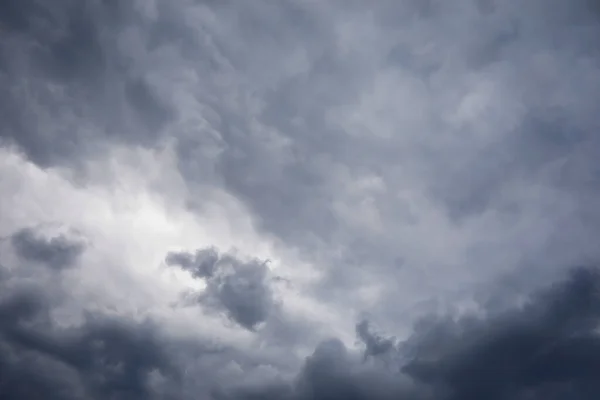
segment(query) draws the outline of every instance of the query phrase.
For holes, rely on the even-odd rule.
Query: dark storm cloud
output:
[[[365,339],[368,326],[362,322],[356,329],[367,345],[365,352],[377,357],[390,353],[408,361],[400,362],[392,370],[365,365],[337,340],[324,341],[307,360],[301,372],[292,385],[270,385],[262,391],[255,387],[222,398],[241,399],[267,398],[307,400],[342,399],[391,399],[395,398],[437,400],[508,399],[596,399],[600,394],[599,374],[600,360],[600,337],[597,331],[600,323],[600,273],[595,269],[576,269],[567,280],[534,295],[522,309],[512,310],[484,318],[433,320],[405,342],[394,345],[379,346],[380,351],[373,353],[373,339]]]
[[[449,392],[448,399],[476,399],[480,398],[501,399],[537,399],[546,398],[561,399],[572,398],[593,399],[600,394],[598,371],[600,364],[600,338],[598,331],[600,320],[600,275],[597,269],[576,269],[568,280],[538,294],[520,310],[493,317],[488,321],[460,321],[436,327],[437,331],[432,338],[426,334],[414,340],[423,347],[417,351],[417,359],[406,366],[408,373],[424,381],[444,387]],[[441,351],[428,351],[436,347]],[[418,359],[421,352],[424,360]]]
[[[174,252],[167,254],[166,263],[171,266],[176,265],[190,272],[194,277],[206,279],[206,289],[196,297],[201,303],[218,310],[224,310],[229,317],[245,328],[252,330],[259,324],[267,319],[273,307],[273,300],[267,268],[264,262],[257,260],[243,261],[230,254],[219,254],[218,250],[213,247],[199,250],[194,254],[182,252]]]
[[[169,388],[154,387],[152,379],[157,375],[176,383],[178,373],[165,351],[164,341],[159,338],[156,328],[151,323],[135,323],[121,319],[99,315],[88,314],[80,326],[66,327],[57,325],[51,314],[59,304],[49,291],[59,289],[29,284],[6,272],[0,282],[0,397],[7,400],[28,399],[71,400],[104,399],[147,399]]]
[[[26,228],[14,233],[11,237],[11,242],[18,255],[25,260],[44,264],[53,269],[60,270],[73,266],[85,248],[84,243],[69,238],[63,234],[53,237],[46,237],[41,235],[31,228]]]
[[[0,388],[1,397],[12,400],[22,398],[71,399],[104,398],[125,399],[147,399],[152,393],[150,383],[152,373],[173,374],[161,349],[161,343],[153,339],[150,331],[146,332],[146,328],[110,321],[86,323],[82,328],[71,330],[49,330],[48,326],[26,327],[28,319],[23,312],[34,313],[29,304],[11,304],[12,308],[8,310],[3,306],[2,313],[8,315],[3,321],[1,332],[1,349],[0,361],[3,379]],[[22,314],[10,315],[17,312]]]

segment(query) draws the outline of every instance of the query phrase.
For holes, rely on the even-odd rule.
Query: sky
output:
[[[0,398],[8,400],[367,400],[533,400],[596,399],[600,397],[600,271],[600,208],[600,6],[596,0],[321,0],[1,0],[0,11]]]

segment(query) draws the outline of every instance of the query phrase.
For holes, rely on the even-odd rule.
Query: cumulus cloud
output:
[[[4,0],[0,6],[0,363],[0,398],[115,399],[337,399],[597,398],[597,271],[573,267],[599,265],[598,106],[600,102],[599,7],[591,0],[508,0],[254,1],[136,0]]]

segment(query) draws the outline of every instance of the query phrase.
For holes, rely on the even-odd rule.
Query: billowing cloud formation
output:
[[[0,398],[126,399],[420,399],[424,400],[598,398],[596,339],[596,271],[582,268],[560,283],[573,266],[600,266],[599,116],[600,92],[600,10],[594,0],[430,0],[332,1],[60,0],[6,0],[0,3],[0,384]]]

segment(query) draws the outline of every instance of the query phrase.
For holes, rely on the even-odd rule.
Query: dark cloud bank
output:
[[[234,382],[205,383],[211,374],[190,376],[183,373],[188,369],[189,353],[201,359],[215,351],[172,340],[150,322],[136,323],[90,314],[78,327],[59,327],[52,321],[51,312],[57,305],[47,295],[56,288],[35,287],[22,282],[3,267],[0,306],[0,397],[7,400],[28,399],[290,399],[306,400],[329,399],[508,399],[596,399],[600,394],[600,337],[598,333],[600,318],[600,271],[592,268],[579,268],[572,271],[565,280],[535,293],[519,308],[486,313],[486,317],[432,318],[416,325],[412,336],[402,341],[375,332],[368,321],[357,323],[357,338],[363,345],[362,355],[349,350],[336,338],[320,344],[306,361],[297,376],[290,381],[268,381],[245,385]],[[37,268],[29,264],[38,260],[41,249],[52,256],[47,267],[58,275],[63,269],[56,267],[56,259],[74,261],[65,256],[73,253],[65,238],[52,239],[32,245],[33,230],[13,234],[11,242],[19,255],[22,268]],[[261,319],[254,308],[265,300],[262,291],[230,292],[223,288],[216,292],[207,291],[209,296],[216,296],[232,318],[248,328]],[[214,249],[204,249],[193,254],[171,253],[166,258],[202,278],[214,276],[223,263],[233,263]],[[244,309],[234,301],[244,301],[249,307]],[[235,279],[248,278],[243,273]]]

